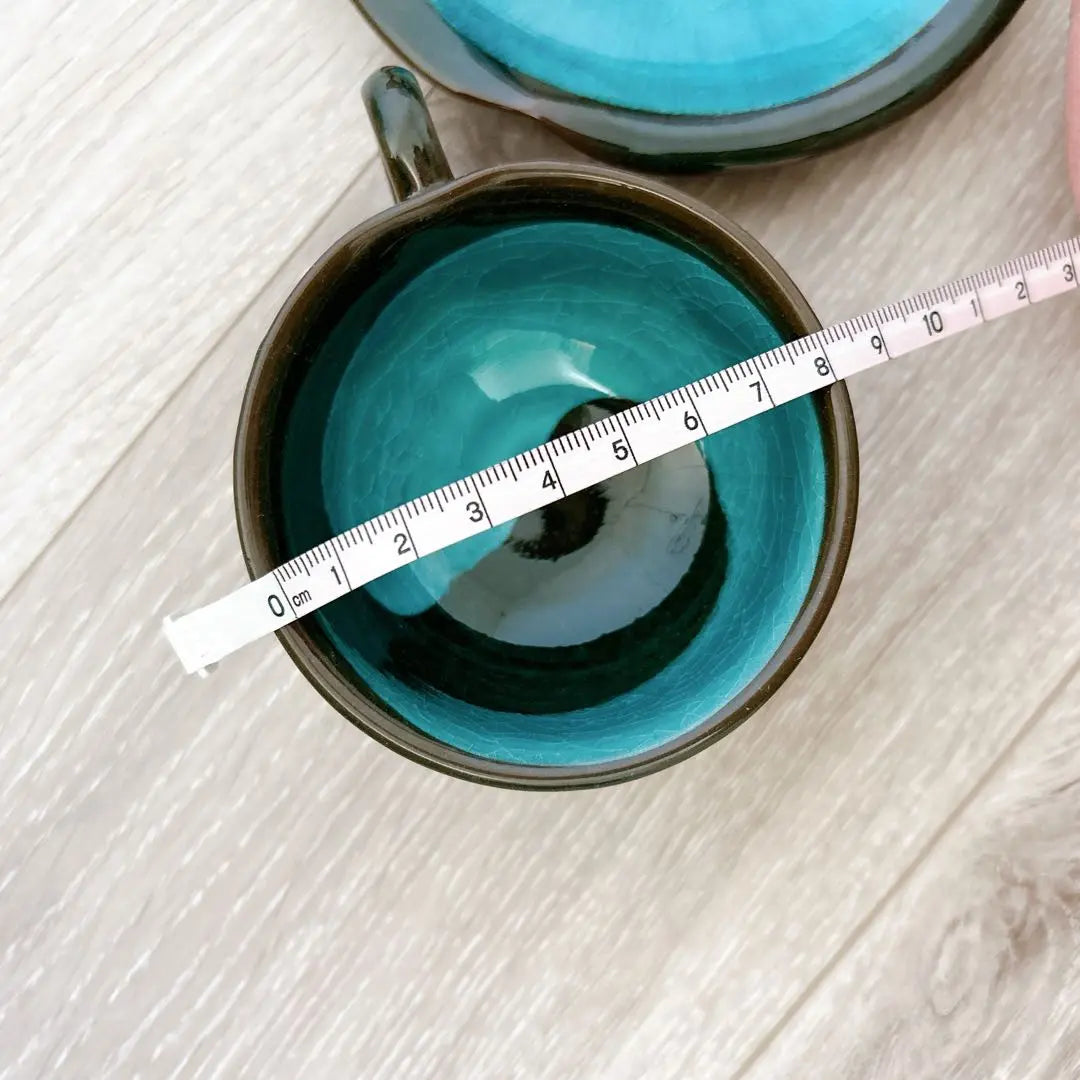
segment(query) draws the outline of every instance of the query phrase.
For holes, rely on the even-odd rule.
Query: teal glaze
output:
[[[900,49],[944,8],[947,0],[702,0],[689,3],[665,3],[649,0],[429,0],[433,6],[460,35],[506,67],[575,96],[621,107],[671,115],[726,115],[774,108],[816,96],[863,74]]]
[[[579,221],[549,221],[506,227],[431,227],[408,241],[393,263],[354,303],[316,357],[291,409],[282,454],[282,504],[288,545],[296,552],[419,494],[543,442],[572,407],[610,396],[641,401],[778,344],[781,338],[760,309],[733,283],[690,252],[655,237],[604,224]],[[508,525],[426,558],[326,607],[316,618],[365,684],[390,707],[425,732],[470,753],[507,762],[550,766],[605,762],[652,749],[704,722],[759,674],[791,626],[811,585],[824,528],[825,462],[816,409],[803,398],[699,443],[727,532],[706,531],[694,565],[720,567],[720,574],[691,580],[685,605],[705,600],[689,642],[677,637],[679,595],[672,593],[659,624],[634,623],[619,643],[627,665],[645,670],[659,654],[662,662],[652,677],[611,697],[576,708],[573,698],[589,678],[590,644],[573,653],[575,672],[566,674],[568,700],[557,710],[530,713],[530,701],[496,710],[462,698],[454,679],[435,688],[424,675],[441,651],[439,633],[454,624],[440,606],[453,582],[467,592],[474,566],[508,540]],[[642,591],[653,560],[615,546],[599,549],[602,566],[618,571],[580,591],[582,618]],[[487,638],[493,656],[510,658],[490,672],[504,698],[515,694],[514,652]],[[566,644],[571,644],[575,620],[566,620]],[[637,512],[668,514],[664,505]]]

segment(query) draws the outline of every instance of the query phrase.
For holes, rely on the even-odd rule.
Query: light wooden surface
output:
[[[0,1077],[733,1078],[1080,1077],[1080,457],[1079,304],[1061,300],[852,382],[864,458],[861,519],[848,576],[820,642],[772,704],[719,746],[661,775],[602,792],[539,796],[488,790],[427,773],[369,742],[322,704],[272,641],[233,657],[208,681],[184,678],[158,632],[160,616],[212,597],[244,579],[231,514],[230,451],[239,400],[255,345],[294,281],[334,236],[390,201],[360,105],[359,82],[387,53],[343,0],[9,5],[0,16],[5,138],[0,152],[5,254],[1,342],[0,651]],[[678,184],[749,227],[786,265],[824,320],[843,316],[1077,231],[1063,163],[1064,4],[1031,0],[1002,40],[944,96],[909,121],[825,158],[772,171],[679,180]],[[432,107],[455,167],[576,153],[534,125],[432,92]]]

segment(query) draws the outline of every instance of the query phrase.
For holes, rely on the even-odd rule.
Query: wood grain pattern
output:
[[[751,1080],[779,1077],[828,1075],[839,1080],[905,1080],[1011,1078],[1063,1080],[1080,1076],[1080,683],[1074,666],[991,776],[970,804],[962,808],[889,904],[883,907],[840,964],[826,975],[747,1076]]]
[[[1079,1054],[1074,1022],[1059,1023],[1057,1049],[1026,1073],[1022,1055],[980,1050],[984,1073],[962,1071],[965,1032],[1002,1032],[973,1009],[954,1031],[932,1023],[889,1042],[922,984],[861,976],[878,955],[920,969],[918,928],[935,912],[961,914],[993,891],[979,854],[1036,844],[1065,852],[1072,802],[1050,796],[1048,756],[1075,746],[1073,670],[1080,656],[1080,574],[1075,356],[1080,307],[1062,300],[853,381],[865,465],[861,522],[847,579],[824,634],[776,700],[720,746],[669,772],[618,789],[547,797],[486,790],[430,774],[363,739],[320,702],[272,641],[250,647],[205,681],[182,677],[157,628],[161,616],[213,597],[243,579],[231,513],[230,445],[248,362],[274,311],[307,265],[337,233],[390,202],[379,169],[369,166],[212,349],[0,606],[0,830],[0,1077],[609,1077],[860,1076],[892,1051],[930,1076],[1063,1076]],[[773,171],[679,181],[761,237],[805,288],[823,319],[837,318],[1074,232],[1061,147],[1063,10],[1051,0],[1031,0],[1007,36],[939,102],[897,127],[829,157]],[[435,93],[434,110],[454,166],[572,153],[530,123]],[[1005,1006],[1021,1005],[1013,1046],[1033,1045],[1041,998],[1056,1017],[1070,1006],[1063,923],[1040,939],[1036,914],[1023,962],[1009,967]],[[991,971],[1001,935],[963,953],[960,930],[946,949],[946,998]],[[1052,801],[1057,808],[989,848],[1001,807]],[[798,1053],[849,1012],[859,1022],[825,1040],[804,1071]],[[1064,853],[1038,864],[1060,879],[1074,874]]]
[[[363,76],[391,55],[342,0],[185,0],[149,3],[74,0],[69,3],[6,4],[0,16],[0,90],[5,104],[0,143],[0,201],[4,229],[0,283],[5,302],[0,318],[0,409],[2,494],[0,500],[1,597],[362,167],[375,147],[359,96]]]

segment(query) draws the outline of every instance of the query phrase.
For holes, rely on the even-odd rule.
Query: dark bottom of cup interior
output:
[[[629,778],[685,756],[738,723],[776,688],[805,651],[832,600],[850,544],[857,470],[853,421],[842,386],[789,404],[410,565],[355,591],[280,635],[312,683],[355,724],[418,761],[473,779],[520,786],[573,787]],[[558,172],[542,184],[521,168],[459,181],[438,196],[422,196],[352,234],[333,249],[290,301],[260,353],[241,418],[236,471],[241,538],[254,573],[262,571],[394,505],[807,332],[813,316],[774,265],[752,242],[645,186],[629,201],[624,186],[591,172]]]

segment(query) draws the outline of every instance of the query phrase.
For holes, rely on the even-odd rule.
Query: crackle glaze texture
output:
[[[585,529],[574,550],[551,549],[552,520],[538,515],[495,529],[411,564],[320,612],[321,624],[357,674],[384,702],[426,732],[474,755],[529,765],[572,765],[608,761],[655,748],[703,723],[761,670],[793,623],[813,576],[824,526],[825,464],[816,409],[806,400],[791,403],[592,491],[588,505],[563,506],[562,518]],[[412,237],[385,274],[356,300],[320,351],[291,411],[283,458],[283,508],[289,544],[297,550],[463,475],[546,441],[567,416],[614,401],[640,401],[778,344],[779,333],[741,289],[694,255],[651,235],[587,221],[547,221],[501,227],[446,226]]]
[[[732,114],[772,108],[817,95],[861,75],[890,56],[927,25],[945,6],[944,0],[883,0],[869,5],[865,0],[701,0],[669,5],[649,0],[544,0],[430,0],[434,7],[461,35],[508,68],[574,95],[628,108],[668,114]]]

